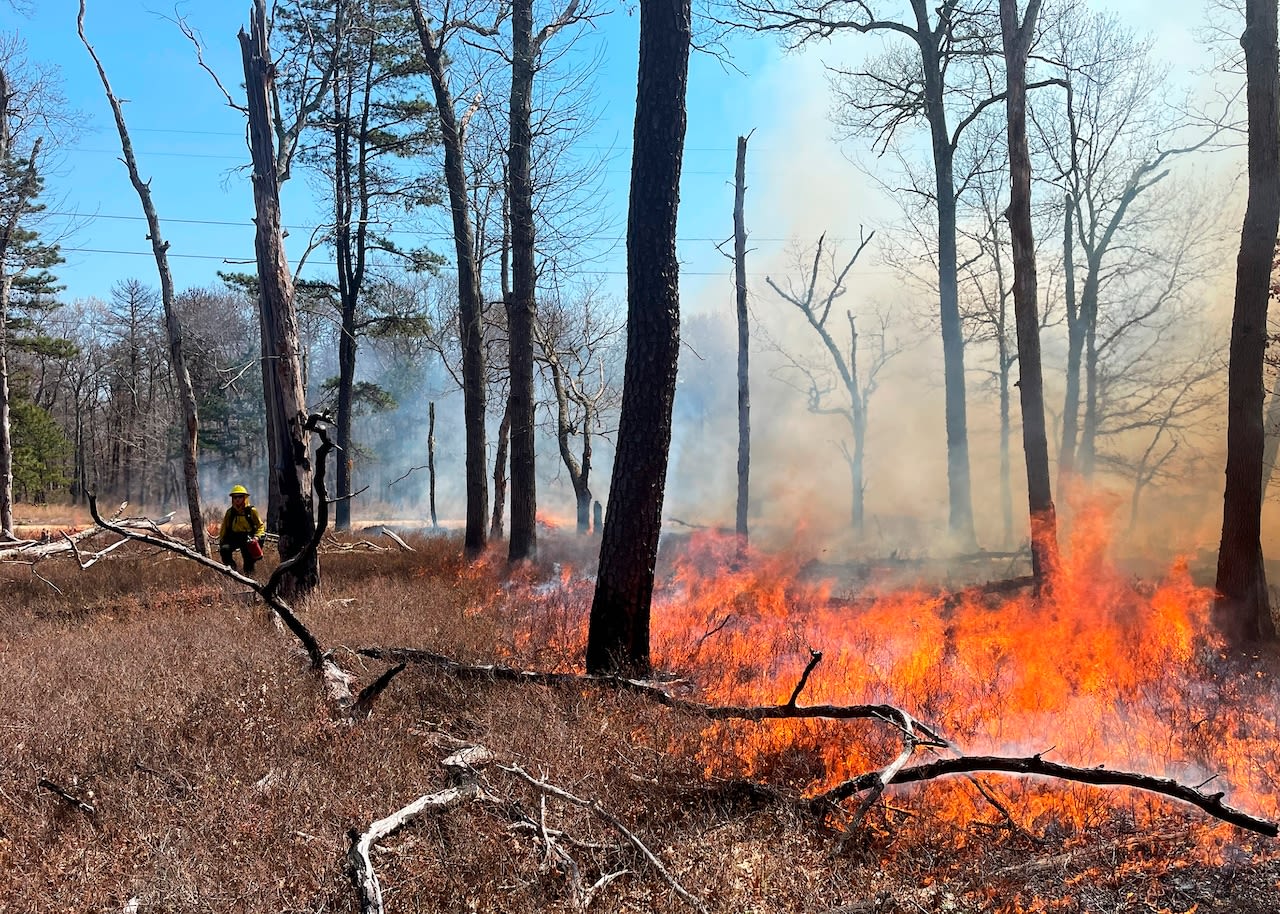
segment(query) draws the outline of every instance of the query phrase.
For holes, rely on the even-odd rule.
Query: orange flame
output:
[[[832,581],[812,577],[796,554],[740,556],[736,538],[701,531],[691,537],[654,597],[652,643],[657,663],[697,680],[702,701],[726,704],[787,703],[814,649],[824,653],[799,699],[800,704],[892,703],[937,728],[969,754],[1025,755],[1042,752],[1069,764],[1141,771],[1194,784],[1211,779],[1232,804],[1274,818],[1279,810],[1273,786],[1280,773],[1280,714],[1273,674],[1261,665],[1243,676],[1208,625],[1212,592],[1193,583],[1185,561],[1176,561],[1159,582],[1133,581],[1110,563],[1108,511],[1100,503],[1077,510],[1053,588],[1040,599],[1026,593],[996,600],[975,591],[882,590],[872,586],[840,598]],[[710,775],[768,778],[816,792],[849,777],[882,767],[900,751],[898,735],[883,724],[785,720],[766,723],[720,722],[704,730],[698,755]],[[1041,786],[1002,781],[1018,798],[1015,814],[1024,827],[1066,835],[1082,833],[1122,815],[1136,824],[1170,809],[1162,800],[1073,785]],[[593,584],[566,571],[554,586],[527,587],[510,604],[526,607],[524,636],[512,639],[521,654],[536,643],[543,661],[556,654],[562,667],[578,663]],[[976,790],[938,783],[914,790],[933,816],[961,824],[990,813],[989,800]],[[1219,829],[1209,843],[1229,840],[1230,829]]]

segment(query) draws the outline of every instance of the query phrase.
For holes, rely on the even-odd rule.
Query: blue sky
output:
[[[85,28],[124,107],[140,168],[152,185],[178,288],[215,282],[218,269],[243,269],[252,256],[252,209],[242,115],[228,107],[216,85],[197,65],[191,45],[170,20],[174,8],[136,0],[89,0]],[[155,273],[139,204],[120,159],[119,143],[100,82],[75,32],[77,0],[42,0],[30,17],[19,16],[0,3],[0,28],[23,36],[30,60],[57,64],[69,104],[79,112],[83,133],[64,148],[48,181],[47,205],[78,227],[64,243],[65,264],[58,270],[68,298],[107,295],[112,282],[132,275],[153,284]],[[689,282],[698,283],[698,273],[727,274],[727,264],[711,243],[730,234],[735,136],[759,126],[761,118],[773,118],[769,88],[753,78],[780,54],[768,41],[755,41],[735,47],[734,60],[744,76],[703,55],[693,61],[681,232],[690,239],[681,249],[689,265]],[[638,16],[619,9],[582,40],[601,49],[602,64],[596,97],[601,117],[590,142],[601,150],[611,149],[603,205],[615,227],[605,234],[621,239],[624,227],[635,77]],[[236,32],[247,21],[250,2],[229,3],[218,1],[178,7],[206,44],[206,60],[236,97],[240,92],[241,66]],[[296,177],[286,188],[285,221],[295,228],[287,250],[293,259],[300,255],[306,226],[316,221],[314,196],[304,177]],[[618,242],[604,260],[592,266],[619,295],[625,263],[624,247]],[[316,271],[323,271],[324,255],[312,255]]]
[[[860,225],[884,218],[888,209],[831,140],[821,58],[846,61],[849,56],[826,45],[807,55],[784,55],[770,39],[742,39],[730,47],[734,68],[699,53],[692,61],[680,229],[685,301],[721,300],[727,293],[728,262],[713,245],[730,234],[735,137],[755,129],[748,158],[748,223],[758,258],[779,254],[792,234],[811,242],[820,231],[853,236]],[[172,22],[174,7],[155,0],[89,0],[86,29],[124,106],[142,173],[150,177],[178,288],[215,283],[218,269],[248,269],[252,256],[251,202],[241,114],[229,108],[215,84],[197,65],[191,45]],[[63,150],[45,201],[77,229],[64,242],[65,263],[59,270],[69,298],[107,295],[112,282],[131,276],[154,284],[155,273],[137,199],[119,157],[118,140],[97,75],[75,32],[77,0],[40,0],[30,17],[19,16],[0,2],[0,29],[21,34],[32,60],[58,64],[69,103],[82,114],[83,133]],[[589,143],[613,151],[600,207],[613,223],[608,255],[591,266],[616,296],[623,295],[625,209],[635,86],[638,15],[632,3],[606,16],[582,41],[599,48],[603,65],[597,79],[600,120]],[[203,0],[177,6],[204,40],[207,61],[238,96],[241,68],[236,32],[247,20],[250,1]],[[1113,6],[1143,27],[1157,28],[1161,48],[1184,61],[1203,5],[1195,0],[1133,0]],[[288,252],[298,258],[307,227],[317,220],[314,195],[301,176],[286,187],[285,222],[295,228]],[[324,272],[323,255],[313,255],[312,276]]]

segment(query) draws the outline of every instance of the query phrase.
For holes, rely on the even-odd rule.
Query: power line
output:
[[[212,261],[218,261],[229,266],[254,266],[257,262],[252,258],[231,258],[217,255],[197,254],[185,254],[169,251],[166,255],[170,258]],[[71,247],[61,246],[61,252],[106,255],[154,257],[154,252],[91,248]],[[693,277],[721,277],[730,275],[731,269],[727,266],[724,271],[703,271],[681,270],[679,275]],[[575,271],[586,275],[611,276],[627,276],[627,270],[602,270],[583,269]],[[336,262],[308,259],[308,265],[337,266]],[[859,275],[886,275],[886,271],[868,271]],[[768,274],[750,271],[747,275],[758,277]]]
[[[100,219],[145,222],[144,216],[45,210],[43,214],[90,221]],[[249,219],[234,221],[163,217],[161,223],[253,228],[253,222]],[[397,234],[414,235],[446,241],[452,240],[452,234],[439,230],[409,229],[394,229]],[[586,235],[566,236],[564,240],[622,243],[626,238],[622,235],[590,234]],[[720,237],[691,237],[677,238],[677,243],[711,243],[716,244],[731,240],[732,236]],[[748,235],[750,243],[785,243],[794,239],[760,237]],[[305,225],[289,225],[284,227],[289,231],[314,231],[329,226]],[[830,238],[835,242],[850,240],[845,238]]]

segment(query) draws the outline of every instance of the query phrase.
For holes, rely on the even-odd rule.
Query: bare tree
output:
[[[990,106],[1004,97],[992,88],[983,61],[996,52],[997,30],[990,0],[943,0],[939,3],[911,0],[901,19],[882,12],[883,4],[850,0],[833,3],[805,0],[787,4],[739,0],[739,7],[755,29],[783,32],[794,45],[848,30],[900,39],[905,45],[890,43],[886,52],[861,69],[837,70],[836,87],[842,98],[842,124],[860,136],[869,132],[882,147],[914,121],[923,120],[929,130],[933,185],[928,193],[936,214],[939,317],[943,349],[950,535],[965,547],[975,542],[971,489],[963,329],[959,310],[956,221],[959,188],[954,171],[956,153],[966,129]]]
[[[1269,0],[1245,0],[1245,28],[1240,40],[1245,53],[1248,109],[1248,199],[1238,258],[1228,382],[1228,417],[1226,481],[1223,524],[1216,580],[1218,595],[1213,612],[1215,621],[1232,640],[1275,639],[1278,631],[1271,613],[1260,535],[1262,498],[1263,418],[1263,371],[1272,265],[1280,222],[1280,45],[1277,38],[1277,5]]]
[[[690,0],[641,0],[640,51],[627,235],[628,267],[628,329],[623,401],[610,490],[611,504],[603,532],[597,581],[590,617],[586,658],[587,672],[626,671],[644,675],[651,667],[649,639],[651,606],[671,436],[671,425],[679,349],[679,265],[675,242],[683,148],[687,123],[686,96],[692,25]]]
[[[456,12],[448,5],[437,19],[429,20],[420,0],[409,0],[435,94],[444,154],[444,169],[452,218],[458,286],[458,315],[462,354],[462,379],[466,444],[466,480],[467,502],[464,546],[468,556],[475,558],[485,550],[489,522],[485,414],[485,362],[483,342],[483,303],[475,247],[474,226],[466,176],[465,131],[473,109],[465,104],[460,116],[450,69],[450,42],[461,44],[461,33],[491,38],[508,14],[504,2],[467,4]]]
[[[560,455],[575,495],[577,532],[584,535],[590,531],[592,501],[591,478],[594,438],[608,433],[606,417],[618,407],[619,395],[615,382],[615,350],[622,326],[601,316],[604,310],[589,291],[573,303],[552,299],[550,307],[540,308],[535,333],[539,346],[540,360],[549,376],[554,400],[554,433]],[[574,438],[580,442],[580,452],[574,453]]]
[[[829,322],[835,302],[847,291],[846,281],[851,270],[873,237],[875,233],[863,234],[854,254],[841,266],[834,250],[825,250],[825,236],[820,236],[814,248],[811,263],[799,282],[788,280],[785,288],[767,276],[766,283],[782,298],[800,311],[819,340],[826,357],[814,362],[798,357],[775,343],[774,347],[786,361],[780,372],[781,379],[805,396],[809,411],[816,414],[837,415],[847,422],[852,439],[852,449],[842,441],[840,447],[850,471],[851,491],[851,527],[860,536],[865,529],[865,463],[869,400],[876,390],[880,373],[898,350],[888,345],[883,315],[875,338],[879,344],[869,352],[860,347],[860,336],[852,309],[844,311],[850,332],[847,347],[838,340]],[[829,398],[839,388],[838,404],[833,405]],[[833,370],[837,381],[829,380]]]
[[[1189,127],[1166,98],[1164,70],[1152,64],[1149,45],[1139,40],[1112,15],[1091,14],[1055,17],[1042,54],[1069,82],[1067,91],[1035,107],[1031,112],[1047,162],[1046,175],[1065,189],[1069,223],[1064,228],[1068,346],[1059,456],[1059,486],[1073,475],[1092,476],[1100,426],[1101,344],[1108,309],[1133,301],[1132,290],[1122,288],[1138,275],[1163,272],[1164,256],[1137,240],[1150,231],[1154,213],[1162,204],[1153,190],[1169,177],[1174,160],[1209,145],[1220,132],[1218,124],[1197,128],[1197,135],[1180,143],[1176,138]]]
[[[183,333],[176,306],[173,279],[168,260],[169,243],[162,238],[160,221],[150,192],[150,181],[141,177],[120,101],[113,92],[105,70],[84,32],[85,0],[80,0],[77,28],[81,40],[94,62],[114,117],[121,144],[124,163],[143,210],[159,277],[168,343],[170,367],[177,385],[185,433],[182,437],[183,453],[183,476],[194,547],[200,554],[207,554],[208,548],[203,518],[197,459],[199,447],[199,416],[195,394],[186,360]]]
[[[735,517],[735,529],[742,546],[746,546],[749,536],[748,521],[750,460],[750,398],[749,371],[750,335],[749,331],[746,262],[745,194],[746,190],[745,171],[748,136],[738,136],[735,168],[734,243],[735,298],[738,337],[738,359],[737,370],[738,392],[738,434],[737,491]]]

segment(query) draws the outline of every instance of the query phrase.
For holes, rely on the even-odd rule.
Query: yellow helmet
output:
[[[233,496],[238,495],[243,495],[247,496],[250,494],[246,488],[242,485],[236,485],[231,488],[229,495]]]

